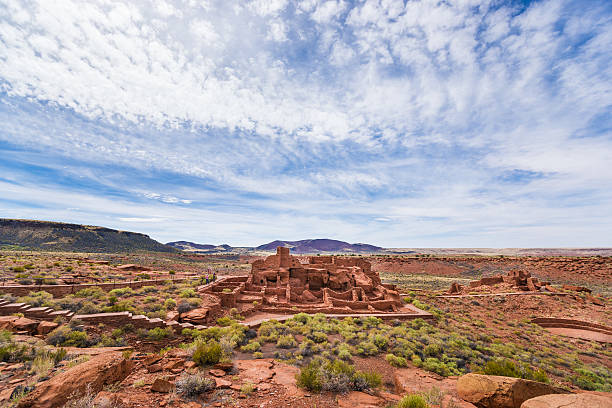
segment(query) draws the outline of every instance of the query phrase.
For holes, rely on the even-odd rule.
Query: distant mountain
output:
[[[292,253],[299,254],[332,253],[373,253],[384,252],[383,248],[367,244],[352,244],[342,241],[327,239],[309,239],[311,240],[289,241],[284,241],[278,240],[256,247],[232,247],[226,244],[222,245],[203,244],[199,244],[187,241],[182,241],[168,242],[166,245],[183,251],[203,254],[210,253],[216,253],[231,252],[241,254],[248,254],[254,252],[274,252],[278,246],[291,248]]]
[[[42,250],[76,252],[129,252],[138,251],[173,252],[177,250],[156,241],[145,234],[116,230],[103,227],[34,220],[0,219],[0,246],[14,246]]]
[[[187,241],[176,241],[165,243],[167,245],[180,250],[190,252],[228,252],[233,250],[234,248],[226,244],[221,245],[203,244],[199,244]]]
[[[288,241],[284,241],[278,240],[256,247],[255,250],[268,251],[274,251],[278,246],[289,247],[293,253],[303,253],[338,252],[363,253],[371,253],[383,251],[383,248],[367,244],[360,243],[352,244],[342,241],[327,239],[308,239],[310,240]]]

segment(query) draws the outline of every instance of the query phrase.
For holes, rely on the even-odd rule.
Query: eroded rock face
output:
[[[10,331],[17,332],[25,332],[29,333],[34,334],[36,333],[36,329],[39,323],[38,321],[32,320],[24,317],[12,316],[0,316],[0,329],[6,329]]]
[[[43,335],[45,335],[49,333],[59,326],[56,322],[42,321],[38,324],[37,329],[37,333]]]
[[[521,405],[521,408],[607,408],[612,407],[612,394],[609,396],[589,394],[584,393],[580,394],[569,394],[545,395],[533,398],[526,401]]]
[[[563,392],[563,391],[549,385],[533,381],[516,378],[499,376],[491,376],[475,374],[467,374],[459,378],[457,384],[457,391],[459,396],[463,399],[474,404],[480,408],[520,408],[522,403],[532,398],[549,394],[558,394]]]
[[[90,386],[92,392],[97,393],[105,386],[122,380],[131,372],[132,362],[123,358],[120,353],[108,353],[96,356],[85,362],[71,368],[38,385],[34,390],[19,402],[17,408],[54,408],[63,406],[71,395],[82,395],[86,390],[86,386]]]

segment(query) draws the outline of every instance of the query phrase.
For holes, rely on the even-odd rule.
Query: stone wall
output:
[[[98,287],[107,292],[116,288],[124,288],[129,287],[133,289],[137,289],[144,286],[159,285],[169,280],[167,279],[159,279],[155,280],[149,280],[133,281],[106,283],[96,283],[65,285],[12,285],[0,286],[0,293],[7,293],[16,296],[25,296],[32,292],[44,291],[50,293],[56,298],[60,298],[77,292],[83,289]],[[180,282],[193,278],[191,277],[180,278],[172,279],[172,282]]]

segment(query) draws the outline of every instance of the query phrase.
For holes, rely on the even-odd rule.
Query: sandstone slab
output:
[[[490,376],[471,373],[460,377],[457,382],[457,391],[459,396],[463,399],[474,404],[480,408],[520,408],[521,404],[525,401],[542,395],[563,393],[563,391],[546,384],[538,382],[516,378],[499,376]]]
[[[583,393],[579,394],[561,394],[545,395],[533,398],[526,401],[521,405],[521,408],[607,408],[612,407],[612,393],[608,396]]]
[[[123,358],[120,353],[109,353],[92,357],[89,361],[82,363],[56,375],[50,379],[37,385],[36,389],[24,397],[16,407],[21,408],[54,408],[63,406],[71,395],[83,394],[88,385],[94,393],[99,392],[103,387],[125,379],[132,369],[132,362]]]
[[[271,360],[237,360],[236,364],[244,381],[248,381],[255,384],[269,380],[273,377],[274,373],[272,369],[273,364]]]
[[[46,321],[42,321],[38,324],[37,329],[37,334],[44,335],[48,334],[56,328],[58,327],[58,323]]]

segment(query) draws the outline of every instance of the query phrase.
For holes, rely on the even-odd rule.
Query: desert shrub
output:
[[[369,341],[365,341],[360,343],[359,344],[356,348],[358,354],[366,356],[372,356],[378,354],[379,351],[375,344]]]
[[[327,335],[323,332],[319,331],[315,331],[308,335],[309,340],[310,339],[316,343],[322,343],[327,341]]]
[[[218,363],[221,359],[223,355],[223,351],[221,346],[218,341],[212,339],[207,341],[199,339],[194,342],[193,361],[197,363],[199,366],[203,366],[210,365]]]
[[[92,314],[99,313],[101,312],[101,308],[89,301],[84,301],[78,311],[79,314]]]
[[[384,336],[380,334],[376,334],[372,339],[372,341],[376,347],[380,350],[384,350],[387,348],[388,344],[388,339]]]
[[[176,306],[177,305],[175,300],[170,298],[168,298],[164,303],[164,307],[168,310],[173,310]]]
[[[388,363],[394,367],[407,367],[408,364],[406,359],[404,357],[396,356],[393,354],[387,354],[385,358]]]
[[[170,336],[171,332],[171,330],[167,328],[156,327],[154,328],[149,330],[148,333],[148,337],[152,339],[153,340],[158,341]]]
[[[122,297],[128,297],[133,295],[134,291],[129,287],[124,287],[126,288],[120,288],[112,289],[112,290],[108,292],[109,296]]]
[[[547,374],[543,370],[539,368],[535,370],[531,369],[528,365],[519,363],[518,364],[508,359],[498,359],[494,360],[489,360],[480,371],[484,374],[489,375],[495,375],[528,379],[548,383],[549,381]]]
[[[193,309],[195,308],[190,304],[190,303],[185,300],[181,300],[179,304],[178,303],[177,311],[180,313],[185,313]]]
[[[382,385],[382,379],[381,375],[375,372],[367,372],[357,371],[353,378],[353,389],[360,391],[374,389]]]
[[[243,394],[250,395],[255,389],[255,385],[249,382],[245,382],[247,383],[242,384],[240,390]]]
[[[74,294],[75,297],[80,298],[87,298],[100,299],[106,296],[104,292],[101,288],[96,286],[97,287],[93,287],[82,289],[78,291]]]
[[[572,383],[578,387],[585,390],[609,392],[612,388],[610,378],[607,379],[591,371],[583,368],[579,368],[575,370],[576,374],[571,377]]]
[[[51,306],[53,301],[53,295],[45,291],[41,291],[37,292],[30,292],[28,296],[19,297],[19,302],[27,303],[35,307],[46,306]]]
[[[298,386],[314,392],[325,391],[339,393],[345,393],[351,390],[365,390],[378,387],[382,382],[381,376],[376,373],[367,373],[355,370],[354,366],[340,360],[326,360],[322,358],[314,358],[308,364],[301,367],[300,372],[296,377]]]
[[[213,390],[215,387],[215,381],[199,373],[195,374],[184,374],[176,380],[175,385],[178,394],[188,398],[192,398],[209,391]]]
[[[125,299],[127,300],[122,300],[115,303],[110,306],[107,306],[103,308],[104,313],[105,312],[119,312],[128,311],[134,313],[138,313],[137,309],[133,306],[133,302],[130,300]]]
[[[395,408],[430,408],[423,396],[416,394],[410,394],[401,399],[395,406]]]
[[[246,352],[256,352],[260,350],[261,349],[261,345],[259,342],[255,341],[252,341],[248,343],[248,344],[241,347],[241,351]]]
[[[234,321],[234,320],[228,316],[224,316],[222,317],[217,319],[217,324],[222,327],[228,326],[235,322]]]
[[[434,343],[426,346],[423,351],[425,355],[432,357],[437,357],[442,355],[443,351],[442,346],[439,344]]]
[[[193,298],[197,296],[197,294],[194,289],[190,288],[189,288],[181,291],[179,295],[182,298]]]
[[[263,353],[261,352],[254,352],[253,355],[254,358],[259,359],[263,358]]]
[[[158,288],[154,286],[144,286],[141,288],[141,292],[146,293],[153,293],[158,292]]]
[[[91,340],[85,331],[73,330],[66,326],[59,326],[47,335],[46,342],[55,346],[66,346],[83,347],[87,347],[91,345]]]
[[[14,342],[11,333],[5,330],[0,330],[0,362],[4,362],[11,363],[20,362],[28,359],[29,348],[23,344],[18,344]]]
[[[322,388],[322,380],[319,374],[319,371],[321,364],[318,360],[312,360],[306,365],[301,367],[300,372],[296,377],[298,387],[314,392],[320,392]]]
[[[278,339],[276,345],[279,348],[291,348],[296,347],[297,344],[294,338],[291,334],[286,334],[288,335],[280,335]]]
[[[338,358],[345,361],[351,359],[352,357],[350,346],[345,343],[342,343],[337,346],[336,351]]]

